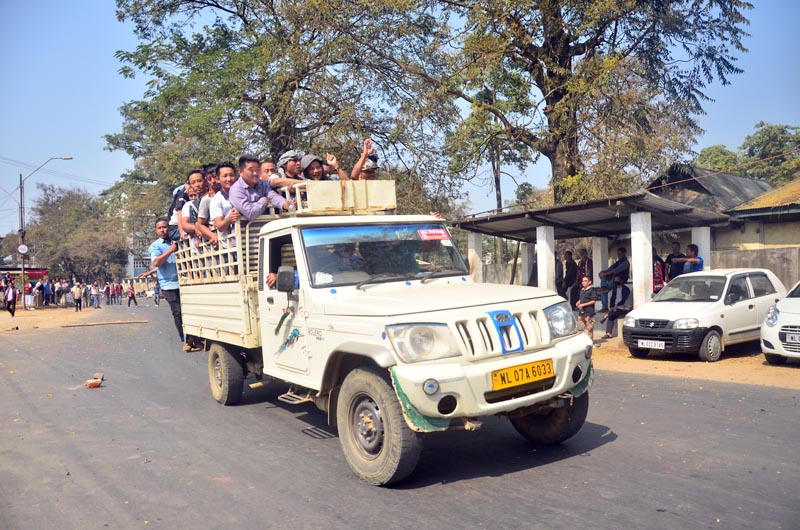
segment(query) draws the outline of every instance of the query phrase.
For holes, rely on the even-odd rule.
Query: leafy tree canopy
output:
[[[721,145],[715,145],[702,149],[693,162],[697,166],[713,170],[731,172],[765,180],[778,187],[800,176],[800,127],[787,125],[773,125],[762,121],[756,124],[754,133],[746,137],[736,153]]]
[[[129,247],[122,220],[117,217],[104,215],[98,199],[86,191],[75,188],[63,188],[40,183],[36,185],[41,191],[32,209],[32,219],[27,227],[27,241],[35,247],[37,266],[49,267],[52,278],[64,277],[69,278],[75,277],[82,282],[123,277],[127,264]]]

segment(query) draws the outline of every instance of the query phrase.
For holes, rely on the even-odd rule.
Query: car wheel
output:
[[[382,374],[370,368],[357,368],[347,375],[340,389],[337,405],[337,420],[340,441],[346,460],[354,472],[362,479],[374,485],[384,485],[398,481],[410,475],[418,463],[422,447],[422,441],[419,433],[412,431],[406,422],[396,392]]]
[[[765,357],[768,364],[773,365],[782,365],[786,363],[788,359],[787,357],[781,355],[765,353]]]
[[[717,331],[711,330],[707,334],[703,340],[699,352],[699,356],[701,360],[708,362],[714,362],[719,360],[722,352],[722,346],[720,334]]]
[[[533,414],[511,419],[512,426],[525,438],[536,445],[556,445],[575,435],[583,425],[587,416],[589,405],[589,391],[576,398],[568,399],[563,406],[543,414]]]
[[[632,356],[636,358],[645,358],[649,355],[649,350],[647,349],[629,347],[629,351]]]

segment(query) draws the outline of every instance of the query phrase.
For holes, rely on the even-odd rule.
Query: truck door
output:
[[[291,266],[297,271],[297,266],[291,232],[287,230],[264,237],[261,242],[259,289],[260,303],[260,321],[264,366],[264,371],[268,374],[301,384],[305,383],[302,376],[309,372],[309,361],[305,346],[305,320],[300,314],[301,306],[298,300],[303,296],[302,289],[296,284],[295,292],[289,295],[269,286],[271,276],[277,272],[279,266]]]

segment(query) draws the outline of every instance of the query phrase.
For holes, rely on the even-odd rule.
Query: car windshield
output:
[[[725,278],[705,276],[695,276],[693,277],[679,277],[672,280],[654,297],[654,301],[661,302],[712,302],[720,299],[726,282]]]
[[[312,227],[301,228],[301,235],[309,269],[311,285],[315,287],[329,287],[339,285],[362,285],[406,279],[462,275],[468,274],[468,270],[462,257],[456,248],[447,229],[441,222],[426,223],[382,224]]]

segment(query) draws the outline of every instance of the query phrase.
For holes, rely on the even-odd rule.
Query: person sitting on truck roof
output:
[[[261,215],[271,206],[279,210],[288,208],[293,201],[283,198],[272,188],[268,182],[260,179],[260,163],[257,157],[250,155],[243,155],[239,160],[239,165],[240,178],[230,187],[229,198],[231,204],[240,214],[244,218],[249,221],[254,219]]]
[[[236,176],[234,166],[230,163],[223,163],[219,165],[218,171],[220,186],[220,191],[212,198],[210,206],[210,218],[217,232],[219,240],[223,247],[231,246],[235,246],[235,238],[231,237],[231,225],[240,219],[239,211],[232,207],[229,198],[230,189],[236,180]]]

